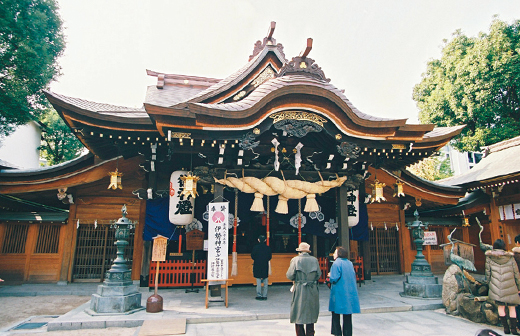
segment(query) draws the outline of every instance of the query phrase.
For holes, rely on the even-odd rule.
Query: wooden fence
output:
[[[190,260],[169,260],[171,261],[160,262],[159,269],[158,287],[164,288],[171,287],[184,287],[191,286],[191,281],[190,277],[194,277],[193,282],[193,286],[201,287],[205,285],[201,280],[206,278],[206,260],[197,260],[194,267]],[[324,283],[329,271],[329,267],[327,258],[323,257],[322,258],[318,258],[322,274],[319,280],[320,283]],[[363,261],[362,257],[358,257],[354,262],[354,269],[355,267],[358,282],[359,282],[364,280]],[[156,266],[157,262],[151,262],[149,274],[149,287],[155,287]]]
[[[171,260],[169,261],[160,262],[159,269],[158,287],[184,287],[191,286],[190,277],[194,277],[193,282],[193,286],[201,287],[205,285],[201,280],[206,278],[206,260],[197,260],[194,266],[190,260]],[[155,285],[156,268],[157,262],[151,262],[150,266],[149,287],[154,287]]]

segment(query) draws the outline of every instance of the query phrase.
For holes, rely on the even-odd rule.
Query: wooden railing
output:
[[[363,284],[364,282],[364,270],[363,257],[357,257],[356,259],[352,260],[353,265],[356,275],[357,284],[358,282],[360,287],[362,282]]]
[[[318,259],[321,271],[321,276],[319,280],[317,281],[320,283],[324,283],[326,279],[327,275],[329,271],[329,265],[328,258],[324,257],[323,257],[318,258]]]
[[[197,260],[194,267],[191,261],[187,260],[169,260],[171,261],[160,262],[159,269],[158,287],[184,287],[191,286],[191,277],[193,277],[193,286],[201,287],[205,285],[201,280],[206,277],[206,260]],[[358,283],[364,282],[363,257],[357,257],[353,262],[357,280]],[[319,280],[320,283],[324,283],[329,271],[329,264],[326,257],[318,258],[322,274]],[[155,287],[156,266],[157,262],[151,262],[149,274],[149,287]]]
[[[159,267],[158,287],[182,287],[191,286],[191,277],[194,277],[193,282],[193,286],[201,287],[205,285],[200,281],[206,277],[206,260],[197,260],[194,266],[190,260],[171,260],[169,261],[160,262]],[[155,285],[156,268],[157,262],[151,262],[150,266],[149,287],[154,287]]]

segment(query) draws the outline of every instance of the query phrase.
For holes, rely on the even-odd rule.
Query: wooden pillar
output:
[[[139,217],[137,226],[135,227],[134,242],[133,259],[134,261],[132,267],[132,280],[142,280],[143,270],[143,264],[147,263],[149,270],[149,260],[144,259],[145,252],[144,249],[143,235],[145,223],[146,215],[146,200],[140,200]],[[145,272],[148,274],[148,271]]]
[[[74,219],[76,216],[76,212],[77,204],[71,204],[69,208],[69,217],[66,225],[65,225],[60,229],[64,231],[61,250],[61,268],[59,277],[59,281],[69,281],[71,280],[69,276],[72,267],[75,244],[75,226]]]
[[[496,204],[496,199],[492,197],[490,204],[490,211],[489,218],[490,222],[489,226],[491,234],[491,244],[497,239],[503,239],[505,242],[504,226],[500,221],[500,215],[498,211],[498,207]]]
[[[363,258],[363,262],[364,276],[365,280],[371,280],[371,259],[370,242],[368,241],[360,241],[360,254]]]
[[[370,240],[365,241],[360,241],[360,254],[363,258],[364,279],[371,280],[371,271],[372,273],[371,264],[371,257]],[[359,190],[359,203],[365,202],[366,190],[365,181],[360,183]],[[370,230],[370,226],[368,229]],[[370,237],[370,231],[369,232]]]
[[[411,272],[411,265],[415,258],[415,251],[411,250],[412,243],[410,234],[410,230],[407,228],[406,224],[405,213],[400,206],[399,213],[399,235],[400,245],[399,243],[400,251],[399,250],[401,263],[400,268],[402,273],[407,273]]]
[[[140,287],[147,287],[149,282],[149,278],[150,264],[152,256],[152,242],[150,241],[144,241],[143,243],[142,258],[141,268],[140,283]]]
[[[348,205],[347,201],[348,191],[347,187],[341,186],[339,190],[337,203],[339,208],[338,215],[338,236],[339,240],[337,246],[343,246],[349,253],[350,258],[350,238],[349,236],[350,232],[348,222]]]

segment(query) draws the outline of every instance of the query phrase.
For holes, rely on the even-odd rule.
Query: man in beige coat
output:
[[[310,245],[302,241],[296,251],[300,252],[298,256],[293,258],[290,263],[290,266],[286,274],[287,278],[294,282],[291,305],[290,322],[295,324],[296,336],[312,336],[315,334],[314,325],[317,321],[319,313],[319,299],[318,280],[321,276],[321,272],[318,259],[310,255]],[[304,324],[306,328],[305,333]]]
[[[493,250],[486,251],[485,283],[489,285],[489,291],[488,295],[490,299],[495,300],[498,307],[498,313],[500,320],[504,327],[504,333],[518,335],[517,328],[515,306],[520,304],[520,298],[518,294],[520,290],[520,273],[512,252],[505,252],[506,245],[502,239],[497,239],[493,244]],[[509,309],[509,324],[506,313],[506,305]]]

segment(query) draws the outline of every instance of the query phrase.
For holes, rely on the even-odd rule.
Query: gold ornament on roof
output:
[[[303,111],[285,111],[281,112],[277,112],[269,116],[273,119],[273,123],[277,123],[284,120],[296,120],[309,121],[323,127],[323,124],[327,122],[327,120],[323,118],[316,114]]]
[[[186,138],[191,138],[191,133],[175,132],[171,132],[171,138],[177,138],[181,139]]]
[[[199,195],[198,194],[196,190],[197,186],[197,181],[199,180],[199,176],[195,176],[190,172],[189,171],[188,175],[179,177],[181,178],[181,179],[184,183],[183,190],[180,194],[188,197],[190,194],[193,198],[197,198],[195,197]]]
[[[110,175],[110,183],[107,189],[114,189],[112,190],[119,189],[123,189],[122,186],[122,181],[121,177],[123,174],[124,173],[119,173],[117,167],[116,170],[113,172],[109,172],[108,175]]]
[[[269,66],[263,71],[250,83],[256,88],[257,87],[266,81],[275,77],[275,71]]]

